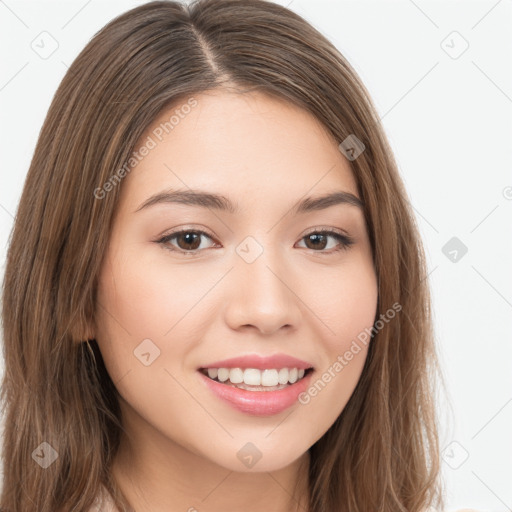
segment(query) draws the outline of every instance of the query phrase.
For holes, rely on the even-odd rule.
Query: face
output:
[[[123,417],[127,431],[140,440],[159,439],[159,447],[176,448],[233,471],[273,471],[296,460],[327,431],[345,407],[360,377],[368,348],[359,342],[359,350],[346,358],[359,334],[373,325],[377,304],[377,281],[362,207],[342,199],[359,196],[351,168],[336,142],[312,115],[288,103],[259,93],[238,94],[216,91],[193,96],[161,114],[138,143],[138,162],[118,186],[122,188],[109,245],[100,274],[95,335],[109,373],[120,394]],[[313,204],[312,199],[340,192],[339,200]],[[191,192],[220,195],[223,199],[195,196]],[[247,356],[247,360],[228,362],[223,360]],[[189,196],[169,195],[181,191]]]

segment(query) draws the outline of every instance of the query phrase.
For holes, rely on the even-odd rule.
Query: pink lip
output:
[[[241,389],[215,381],[199,371],[198,372],[203,381],[215,395],[238,410],[245,413],[260,416],[270,416],[282,412],[294,404],[301,393],[305,392],[308,387],[311,380],[312,371],[295,383],[281,390],[273,391],[250,391]]]
[[[270,356],[260,356],[256,354],[251,355],[246,355],[220,361],[213,362],[201,367],[202,368],[245,368],[243,369],[251,368],[263,370],[268,369],[295,368],[307,370],[306,369],[313,367],[313,365],[305,361],[283,354],[277,354]]]

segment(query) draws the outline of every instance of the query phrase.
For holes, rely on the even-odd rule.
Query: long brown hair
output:
[[[4,482],[0,505],[7,512],[87,511],[103,486],[111,493],[119,510],[131,509],[109,472],[123,430],[116,388],[104,367],[95,339],[83,344],[95,316],[97,281],[122,183],[98,199],[98,191],[129,159],[141,136],[163,109],[204,91],[227,86],[239,91],[257,90],[288,100],[312,113],[340,143],[353,134],[366,146],[364,152],[350,162],[364,207],[378,281],[377,319],[397,302],[402,308],[395,318],[373,334],[362,375],[346,407],[325,435],[311,447],[309,472],[310,512],[422,512],[429,506],[443,507],[435,392],[441,372],[435,349],[425,257],[416,223],[393,155],[368,92],[349,63],[329,41],[296,13],[266,0],[200,0],[188,5],[170,1],[150,2],[120,15],[97,33],[71,65],[57,91],[44,122],[25,183],[8,249],[3,294],[3,313],[5,373],[0,394],[6,422],[3,441]]]

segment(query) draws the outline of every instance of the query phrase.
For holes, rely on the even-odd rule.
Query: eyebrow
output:
[[[158,193],[150,197],[137,208],[134,213],[158,204],[169,204],[176,203],[224,211],[234,214],[240,213],[240,209],[238,204],[233,202],[225,196],[219,194],[206,192],[199,190],[189,189],[187,190],[169,190]],[[295,204],[291,210],[293,214],[305,213],[315,211],[322,210],[335,205],[341,204],[354,206],[364,210],[364,203],[352,193],[344,191],[334,192],[315,197],[308,197]]]

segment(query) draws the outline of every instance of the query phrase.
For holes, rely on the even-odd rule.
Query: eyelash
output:
[[[309,232],[300,239],[301,241],[312,234],[328,235],[338,240],[339,244],[337,248],[328,251],[322,250],[315,251],[314,249],[309,249],[316,253],[328,255],[339,252],[340,251],[347,250],[355,243],[353,238],[349,236],[333,230],[318,230],[318,229]],[[199,249],[186,251],[169,245],[169,241],[180,235],[186,233],[194,233],[200,235],[204,235],[213,240],[213,237],[204,231],[193,229],[186,229],[179,231],[173,232],[164,236],[155,242],[159,244],[162,244],[165,249],[185,255],[193,256],[199,253]]]

